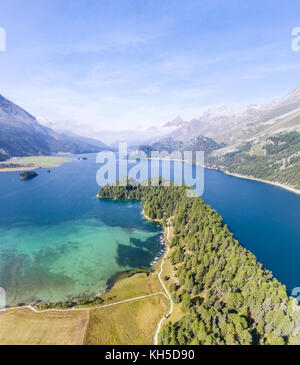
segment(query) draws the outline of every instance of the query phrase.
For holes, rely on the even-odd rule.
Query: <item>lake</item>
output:
[[[50,174],[46,169],[37,169],[39,176],[32,180],[20,181],[18,172],[0,173],[0,286],[6,289],[8,303],[41,300],[55,301],[83,295],[100,293],[105,290],[108,279],[118,272],[140,267],[149,267],[160,248],[161,229],[155,224],[145,221],[141,213],[141,205],[137,202],[101,200],[96,198],[98,187],[96,180],[96,173],[100,166],[95,163],[96,154],[86,154],[87,160],[75,160],[52,169]],[[225,222],[243,246],[252,251],[263,264],[268,269],[287,287],[289,292],[295,287],[300,287],[300,266],[298,262],[300,255],[300,196],[272,185],[226,175],[221,172],[205,169],[205,188],[203,199],[223,216]],[[176,170],[180,165],[176,162],[171,165]],[[200,168],[193,166],[194,172]]]
[[[36,300],[57,301],[89,294],[98,294],[106,289],[107,280],[117,273],[139,267],[149,267],[157,253],[161,248],[160,242],[161,230],[156,224],[146,221],[142,215],[141,203],[131,201],[127,202],[121,201],[99,200],[96,196],[98,189],[95,176],[99,165],[95,165],[95,155],[87,155],[88,161],[73,161],[52,169],[50,174],[47,169],[37,169],[39,176],[31,180],[20,181],[18,172],[0,173],[0,286],[6,289],[7,302],[28,302]]]

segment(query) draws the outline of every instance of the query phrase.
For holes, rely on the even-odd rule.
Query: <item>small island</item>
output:
[[[32,171],[27,171],[20,173],[20,179],[23,180],[29,180],[34,178],[38,176],[38,174],[36,172]]]

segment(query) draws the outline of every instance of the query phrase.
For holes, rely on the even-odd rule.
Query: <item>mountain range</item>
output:
[[[253,105],[237,110],[224,106],[213,110],[209,110],[201,116],[190,121],[185,121],[179,117],[166,123],[163,127],[174,128],[171,132],[149,146],[141,145],[140,149],[148,153],[153,150],[172,152],[176,150],[201,150],[205,152],[207,167],[219,169],[229,173],[260,179],[284,185],[300,191],[300,86],[282,98],[259,106]],[[194,143],[201,140],[201,144]]]
[[[71,133],[58,133],[48,127],[41,124],[38,119],[17,105],[0,95],[0,162],[16,156],[18,157],[36,155],[48,155],[59,152],[72,153],[80,153],[97,152],[108,148],[105,144],[100,141],[83,137]]]
[[[169,153],[176,151],[184,152],[185,151],[203,151],[208,154],[215,150],[222,148],[225,144],[219,144],[212,139],[208,137],[198,136],[186,142],[175,140],[170,137],[162,138],[161,140],[150,145],[140,145],[138,149],[146,153],[149,158],[152,151],[156,151],[161,152],[165,151]]]
[[[186,121],[179,117],[155,128],[153,134],[148,129],[146,134],[148,142],[140,138],[141,144],[138,149],[145,151],[149,156],[151,151],[168,151],[201,150],[206,153],[206,166],[219,169],[231,173],[267,180],[300,189],[300,86],[282,98],[259,106],[251,105],[242,109],[235,109],[225,106],[209,110],[199,117]],[[96,139],[78,136],[69,130],[40,118],[34,116],[0,95],[0,162],[15,156],[46,155],[60,152],[83,153],[100,151],[104,149],[111,149],[102,142]],[[126,137],[126,133],[120,132],[118,136]]]
[[[178,116],[174,121],[169,122],[164,126],[177,127],[167,136],[176,140],[187,141],[200,135],[214,139],[219,143],[225,143],[229,145],[244,141],[244,140],[255,136],[262,131],[277,123],[279,118],[300,117],[300,86],[286,96],[280,99],[258,106],[254,104],[242,109],[233,109],[227,106],[223,106],[216,109],[210,109],[198,118],[195,118],[190,121],[185,121]]]

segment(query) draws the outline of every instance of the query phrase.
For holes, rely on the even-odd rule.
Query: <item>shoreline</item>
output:
[[[148,275],[147,272],[154,274],[158,271],[157,266],[163,256],[153,265],[153,269],[146,269],[141,267],[134,269],[130,270],[126,270],[118,272],[108,279],[106,283],[106,287],[101,293],[89,295],[87,293],[86,298],[91,297],[96,298],[97,296],[101,296],[109,293],[114,287],[117,283],[125,279],[133,277],[134,275],[144,273]],[[36,305],[43,302],[36,301],[38,302],[24,302],[23,305],[16,306],[12,305],[12,306],[8,305],[4,310],[20,309],[24,308],[29,307],[35,308]],[[164,236],[167,235],[167,227],[163,226],[163,224],[159,220],[155,220],[148,217],[142,210],[142,214],[145,220],[156,223],[159,223],[161,227],[164,227],[162,232]],[[70,311],[70,308],[61,309],[51,308],[50,310]],[[93,304],[89,307],[87,304],[86,309],[93,308]],[[77,298],[69,299],[75,302]],[[138,271],[133,274],[131,274],[134,270]],[[60,302],[64,302],[68,300],[63,300]],[[102,199],[99,198],[97,193],[97,198]],[[53,303],[52,301],[48,303]],[[43,312],[38,310],[37,310],[39,312]]]
[[[58,167],[62,165],[62,163],[58,165],[54,165],[40,166],[41,165],[33,166],[28,166],[12,168],[5,168],[1,169],[0,167],[0,172],[18,172],[27,171],[31,171],[39,169],[47,169],[54,168]]]
[[[172,160],[170,161],[187,163],[193,166],[196,166],[203,167],[206,169],[222,172],[227,175],[249,180],[256,181],[272,185],[286,190],[298,195],[300,195],[300,189],[297,189],[291,186],[286,185],[281,183],[262,179],[236,173],[232,173],[226,170],[219,169],[215,167],[214,168],[212,167],[202,166],[198,164],[194,164],[188,161],[181,160],[177,159],[170,159]],[[155,159],[147,158],[147,160],[170,160],[168,159]]]
[[[208,168],[208,169],[222,172],[227,175],[233,176],[239,178],[249,180],[256,181],[276,186],[285,190],[287,190],[298,195],[300,195],[300,190],[283,184],[271,181],[253,177],[245,175],[238,174],[236,173],[232,173],[228,171],[214,168]]]
[[[161,233],[163,234],[165,241],[166,242],[168,241],[168,231],[169,233],[167,226],[164,225],[161,221],[157,219],[153,219],[149,217],[145,214],[144,210],[142,210],[142,214],[145,220],[147,220],[150,222],[159,224],[159,226],[163,228]],[[167,247],[166,243],[165,243],[163,247],[163,251],[164,253],[158,258],[156,262],[152,261],[151,265],[155,268],[154,273],[155,273],[157,269],[157,265],[164,257],[166,253],[166,247]]]
[[[142,214],[145,219],[152,222],[159,223],[161,227],[162,226],[163,228],[163,224],[157,219],[153,219],[149,217],[145,214],[144,210],[142,210]],[[165,227],[164,230],[164,234],[166,233],[165,231]]]
[[[40,166],[36,167],[32,166],[32,167],[27,166],[26,168],[25,166],[23,167],[7,168],[0,168],[0,172],[17,172],[26,171],[30,171],[41,168]]]

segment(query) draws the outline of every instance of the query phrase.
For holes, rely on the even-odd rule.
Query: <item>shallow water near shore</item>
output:
[[[142,267],[149,268],[160,247],[161,228],[157,224],[146,221],[142,215],[142,208],[140,202],[100,200],[96,198],[97,188],[95,177],[97,166],[88,154],[89,161],[76,161],[51,170],[49,175],[46,170],[38,169],[39,177],[30,181],[20,181],[17,173],[2,173],[0,184],[3,193],[0,199],[0,286],[6,289],[7,303],[31,302],[37,300],[50,301],[58,301],[85,295],[97,294],[105,291],[108,279],[118,272]]]

